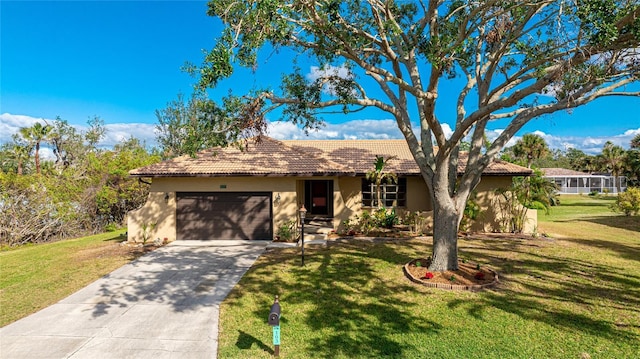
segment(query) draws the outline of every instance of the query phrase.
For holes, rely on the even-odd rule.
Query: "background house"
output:
[[[558,186],[560,194],[587,194],[592,192],[605,193],[618,193],[618,186],[623,193],[626,189],[626,177],[623,176],[615,177],[609,174],[597,173],[587,173],[561,168],[541,168],[544,174],[543,177],[552,181]],[[615,185],[618,180],[619,186]]]
[[[178,239],[272,239],[279,224],[297,218],[299,208],[303,205],[308,210],[307,217],[324,220],[329,226],[337,229],[346,220],[374,207],[373,188],[365,178],[366,173],[373,169],[376,156],[393,157],[386,169],[398,175],[398,183],[383,185],[383,199],[385,207],[394,207],[399,214],[419,211],[428,217],[433,208],[427,188],[405,140],[321,140],[279,141],[263,136],[261,141],[247,141],[242,148],[234,147],[212,149],[198,153],[196,157],[183,156],[131,171],[132,176],[151,179],[150,194],[146,205],[128,215],[129,241],[140,241],[144,238],[173,240]],[[484,210],[484,217],[477,221],[472,229],[497,231],[500,214],[495,205],[493,190],[500,187],[509,188],[513,176],[525,176],[531,173],[529,169],[496,159],[485,171],[477,190],[477,201]],[[532,216],[529,228],[535,228],[535,211],[531,210]],[[465,157],[462,153],[459,171],[463,169]]]

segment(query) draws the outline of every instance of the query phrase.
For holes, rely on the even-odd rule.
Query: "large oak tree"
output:
[[[432,270],[457,269],[457,232],[467,199],[480,180],[482,172],[511,138],[529,121],[539,116],[577,107],[604,96],[617,95],[637,96],[639,68],[640,4],[637,0],[430,1],[336,0],[214,0],[208,4],[208,14],[222,20],[223,32],[200,66],[191,66],[192,72],[198,76],[198,89],[205,91],[231,76],[238,66],[259,69],[259,55],[269,52],[268,59],[275,60],[279,49],[289,49],[323,69],[320,76],[310,80],[298,67],[284,74],[279,88],[257,88],[242,98],[248,109],[239,115],[261,118],[279,106],[283,116],[307,129],[319,125],[318,113],[332,109],[345,112],[374,107],[395,119],[410,148],[428,187],[434,208],[434,238]],[[494,120],[507,121],[504,130],[487,148],[483,146],[487,125]],[[466,138],[471,142],[465,172],[460,177],[456,172],[461,142]],[[443,88],[458,85],[457,96],[442,96]],[[450,115],[440,118],[436,110],[448,106]],[[453,127],[453,133],[447,137],[444,122]]]

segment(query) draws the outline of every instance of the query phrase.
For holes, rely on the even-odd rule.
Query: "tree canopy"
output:
[[[536,160],[546,156],[550,153],[550,151],[546,142],[541,136],[534,134],[525,134],[512,148],[515,158],[524,162],[528,168],[531,168],[532,163]]]
[[[221,20],[225,28],[201,65],[189,67],[198,78],[197,87],[203,92],[232,76],[236,67],[259,69],[261,49],[290,49],[319,67],[322,74],[310,80],[298,66],[283,75],[279,89],[263,85],[240,97],[248,110],[235,112],[238,125],[262,119],[271,111],[280,107],[285,118],[308,129],[321,125],[320,113],[329,109],[345,112],[374,107],[395,119],[412,152],[430,192],[434,206],[434,241],[432,270],[457,269],[457,231],[467,199],[479,182],[482,172],[506,144],[526,123],[539,116],[577,107],[604,96],[637,96],[640,32],[640,3],[636,0],[537,0],[525,2],[509,1],[352,1],[216,0],[209,3],[207,13]],[[497,120],[507,121],[504,131],[487,147],[483,146],[487,124]],[[465,172],[459,178],[456,172],[460,145],[466,137],[470,143]],[[444,86],[457,86],[457,97],[441,96]],[[450,118],[438,118],[438,106],[451,108]],[[448,136],[443,126],[444,121],[453,125],[453,133]]]
[[[165,108],[155,112],[158,122],[156,126],[157,134],[156,138],[160,146],[164,158],[171,158],[187,154],[195,156],[196,152],[212,147],[227,145],[242,137],[250,136],[264,132],[266,128],[265,118],[243,114],[243,112],[252,111],[244,99],[232,96],[223,98],[221,107],[201,93],[196,93],[186,101],[183,95],[179,94],[176,99],[168,103]],[[241,117],[242,123],[236,120]]]

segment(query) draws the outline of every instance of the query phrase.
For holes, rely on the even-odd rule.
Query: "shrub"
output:
[[[360,232],[366,235],[368,235],[373,229],[377,227],[376,221],[377,222],[375,217],[371,215],[371,213],[366,210],[362,212],[362,216],[361,217],[358,222],[358,217],[356,215],[356,220],[358,223],[358,228]]]
[[[146,245],[151,236],[151,234],[155,229],[157,225],[157,223],[148,223],[144,222],[146,223],[142,223],[141,228],[142,226],[142,241],[143,245]]]
[[[528,208],[522,205],[518,198],[516,191],[518,190],[513,187],[509,188],[499,188],[495,190],[496,196],[492,201],[494,207],[499,213],[498,219],[499,219],[500,232],[522,233],[526,221]]]
[[[387,212],[386,208],[379,208],[374,212],[375,224],[376,227],[380,227],[390,229],[396,224],[398,224],[399,220],[397,215],[395,209],[392,209],[391,212]]]
[[[466,204],[460,226],[460,229],[464,231],[468,231],[471,225],[473,220],[477,219],[477,218],[481,211],[480,207],[476,200],[477,193],[473,192],[467,201]]]
[[[399,218],[394,208],[388,213],[386,208],[379,208],[373,212],[363,211],[360,216],[356,215],[349,219],[342,222],[344,234],[351,235],[355,234],[357,232],[366,235],[378,228],[392,228],[394,225],[399,223]]]
[[[426,220],[419,211],[414,212],[407,212],[402,220],[402,223],[409,226],[410,230],[413,234],[422,234],[424,226]]]
[[[628,188],[625,192],[619,193],[615,204],[610,207],[615,211],[624,213],[626,216],[637,215],[640,213],[640,188]]]
[[[12,246],[67,238],[81,231],[83,222],[87,217],[87,213],[77,210],[82,204],[77,201],[77,192],[63,186],[68,185],[69,181],[60,182],[55,179],[37,175],[28,175],[4,174],[0,172],[0,244]]]
[[[296,224],[296,220],[289,220],[282,223],[281,223],[277,230],[276,235],[280,237],[280,240],[288,242],[295,238],[294,237]]]
[[[547,211],[548,209],[548,207],[543,203],[539,201],[533,201],[529,204],[528,208],[543,211]]]

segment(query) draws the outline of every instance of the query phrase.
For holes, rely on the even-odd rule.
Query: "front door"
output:
[[[333,181],[329,180],[309,180],[305,182],[305,205],[308,215],[323,216],[333,216]]]

